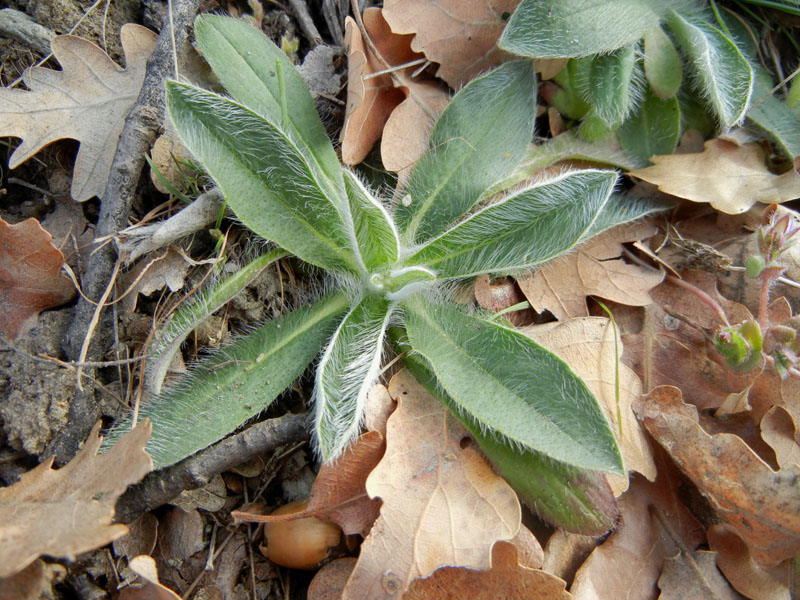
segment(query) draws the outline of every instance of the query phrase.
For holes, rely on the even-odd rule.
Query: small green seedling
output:
[[[531,61],[509,62],[468,84],[452,100],[431,132],[428,152],[418,161],[397,203],[383,202],[350,171],[341,166],[303,80],[280,50],[252,26],[231,18],[203,15],[195,21],[197,44],[231,98],[178,82],[167,83],[168,114],[185,145],[222,190],[230,207],[242,224],[324,273],[327,292],[315,302],[269,322],[202,362],[184,382],[143,405],[140,415],[153,421],[153,435],[147,448],[158,468],[174,463],[219,440],[265,408],[318,358],[313,394],[315,448],[324,461],[335,460],[360,432],[368,393],[380,373],[390,327],[405,344],[419,372],[475,434],[486,451],[531,502],[554,507],[551,517],[583,530],[602,529],[590,508],[593,498],[583,488],[598,481],[596,472],[625,473],[611,426],[584,382],[558,357],[504,323],[464,309],[449,300],[457,283],[481,274],[523,272],[559,256],[601,232],[659,209],[657,203],[614,195],[617,172],[592,169],[565,172],[549,180],[529,182],[490,196],[486,190],[513,172],[533,138],[536,82]],[[606,510],[604,528],[612,525]]]

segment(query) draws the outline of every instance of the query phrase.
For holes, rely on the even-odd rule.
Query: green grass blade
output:
[[[404,200],[396,208],[396,221],[405,240],[418,242],[426,240],[442,232],[455,220],[467,213],[490,185],[510,174],[520,161],[533,135],[535,107],[535,79],[532,63],[518,61],[505,64],[486,75],[472,81],[455,96],[439,118],[430,137],[429,150],[417,163],[411,175]]]
[[[620,474],[624,473],[621,456],[613,434],[596,400],[581,379],[558,357],[520,333],[495,323],[468,315],[456,308],[414,299],[406,304],[406,325],[411,347],[429,361],[439,382],[462,411],[485,428],[503,435],[514,443],[575,467]]]
[[[498,43],[501,49],[516,54],[533,58],[570,58],[610,52],[627,45],[641,38],[647,30],[657,25],[663,9],[660,0],[563,0],[543,2],[539,0],[523,0],[512,15]]]
[[[264,409],[300,375],[321,350],[347,308],[347,299],[338,294],[326,298],[309,307],[298,309],[264,325],[203,361],[180,384],[140,407],[139,418],[149,417],[153,425],[153,433],[146,447],[157,468],[168,466],[218,441]],[[113,444],[114,439],[129,429],[131,424],[129,418],[116,425],[105,441],[106,445]]]
[[[710,23],[701,18],[672,11],[668,19],[669,28],[681,48],[690,60],[690,68],[696,75],[696,86],[713,107],[723,127],[730,127],[740,122],[744,117],[750,100],[754,82],[753,71],[749,63],[729,37]]]
[[[381,364],[386,331],[394,307],[391,302],[379,296],[365,297],[353,307],[338,327],[324,353],[317,370],[314,392],[315,426],[316,443],[323,460],[332,460],[338,457],[358,435],[364,415],[367,394],[377,379]]]
[[[302,152],[280,127],[234,101],[190,85],[167,82],[167,101],[170,118],[184,143],[222,190],[231,209],[243,223],[258,234],[276,243],[309,263],[332,270],[358,272],[363,269],[352,250],[351,226],[347,222],[349,211],[342,199],[325,194],[313,169]]]
[[[195,34],[199,49],[223,85],[233,98],[274,123],[280,123],[291,133],[294,140],[316,164],[333,186],[342,191],[342,168],[317,112],[315,104],[302,77],[290,62],[289,58],[258,29],[249,23],[226,16],[204,14],[195,19]],[[281,71],[284,86],[279,85],[278,67]],[[288,115],[288,122],[283,122],[283,114]]]
[[[406,261],[406,265],[422,265],[434,271],[439,278],[465,277],[488,272],[519,271],[550,260],[567,251],[582,240],[608,199],[617,180],[615,171],[583,170],[563,174],[552,180],[535,184],[481,210],[424,246]]]
[[[399,254],[399,237],[392,218],[384,207],[366,188],[354,173],[346,171],[344,175],[345,188],[350,205],[350,210],[354,223],[355,236],[362,260],[369,273],[397,262]]]

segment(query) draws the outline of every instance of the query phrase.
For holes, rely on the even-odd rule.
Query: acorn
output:
[[[314,517],[303,517],[293,520],[265,523],[266,546],[261,546],[262,553],[273,563],[289,568],[311,570],[317,568],[330,554],[332,550],[340,544],[342,531],[335,523]],[[299,513],[304,512],[308,506],[308,499],[289,503],[275,510],[271,516]]]

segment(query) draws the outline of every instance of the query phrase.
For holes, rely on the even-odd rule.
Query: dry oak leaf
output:
[[[71,192],[73,198],[81,202],[103,194],[125,118],[136,102],[144,79],[146,62],[155,46],[157,36],[147,28],[133,24],[126,24],[121,28],[120,36],[126,60],[126,68],[122,69],[100,48],[87,40],[71,35],[57,36],[52,42],[52,52],[64,70],[60,71],[37,67],[27,70],[22,79],[30,91],[0,88],[0,135],[24,138],[9,160],[9,168],[14,169],[52,141],[67,138],[79,140],[80,146],[75,163]]]
[[[437,75],[453,88],[458,89],[479,74],[502,62],[508,55],[497,48],[496,43],[506,24],[508,18],[521,0],[385,0],[383,12],[385,18],[395,33],[404,34],[416,34],[411,46],[415,51],[423,53],[430,60],[440,64]]]
[[[635,306],[645,306],[653,302],[648,292],[663,280],[665,273],[637,265],[624,262],[621,257],[623,243],[645,239],[655,234],[656,228],[643,222],[614,228],[594,238],[589,242],[580,246],[573,252],[560,259],[547,264],[526,276],[518,278],[520,288],[533,307],[540,312],[548,310],[559,320],[589,315],[585,297],[592,295],[623,304]]]
[[[600,404],[620,447],[626,470],[639,472],[651,481],[656,479],[656,469],[645,433],[632,410],[632,404],[642,395],[642,384],[632,369],[621,363],[623,348],[619,335],[609,319],[601,317],[573,318],[565,322],[527,327],[519,330],[546,348],[558,355],[587,385]],[[629,481],[627,476],[607,476],[614,494],[618,496],[628,488]],[[617,366],[619,379],[619,399],[616,387]]]
[[[308,506],[303,511],[273,515],[265,515],[241,511],[232,511],[232,516],[239,522],[261,522],[268,523],[314,517],[334,522],[348,535],[357,534],[366,536],[379,513],[381,501],[369,497],[366,490],[366,479],[382,458],[385,448],[384,435],[377,431],[369,431],[359,436],[335,462],[323,464],[312,486]]]
[[[777,567],[769,569],[763,568],[754,561],[746,545],[730,526],[717,524],[708,528],[708,540],[709,548],[716,553],[716,564],[734,588],[748,598],[756,600],[790,600],[789,580],[792,561],[788,561]]]
[[[51,242],[52,236],[44,230],[36,219],[30,218],[16,225],[10,225],[0,217],[0,336],[12,340],[30,330],[36,323],[39,312],[69,302],[75,295],[75,289],[70,279],[61,273],[64,256]]]
[[[403,595],[403,600],[460,600],[467,598],[474,600],[524,599],[529,600],[568,600],[573,597],[565,590],[567,582],[542,570],[529,568],[518,563],[518,550],[513,543],[501,541],[496,543],[492,549],[491,570],[480,571],[459,567],[447,567],[439,569],[429,578],[414,580],[407,593]]]
[[[383,502],[379,517],[362,545],[358,562],[345,589],[343,600],[376,600],[400,597],[414,579],[427,577],[441,566],[460,566],[476,569],[490,568],[491,549],[496,541],[513,539],[520,528],[521,510],[515,493],[504,480],[494,474],[463,427],[436,398],[431,395],[405,370],[392,377],[388,391],[399,404],[387,423],[387,448],[384,457],[367,479],[367,490],[371,497],[380,497]]]
[[[663,571],[658,581],[658,585],[661,590],[660,600],[685,600],[689,599],[718,600],[743,600],[743,597],[736,592],[717,569],[715,552],[700,550],[689,553],[680,552],[665,561]]]
[[[782,466],[791,465],[800,467],[800,434],[793,417],[786,409],[780,406],[773,406],[761,420],[761,435],[764,440],[774,451],[778,464]]]
[[[750,143],[740,145],[733,141],[720,139],[711,139],[706,142],[702,153],[664,155],[650,157],[655,166],[630,171],[629,174],[656,185],[663,192],[696,202],[709,203],[716,209],[727,214],[744,213],[757,202],[768,204],[784,202],[800,197],[800,175],[795,162],[795,168],[782,175],[774,175],[767,169],[765,152],[759,143]]]
[[[124,436],[105,454],[96,455],[103,439],[99,435],[100,423],[95,426],[84,446],[75,458],[59,470],[52,470],[53,458],[49,458],[30,471],[22,475],[19,482],[9,487],[0,489],[0,577],[6,577],[24,568],[42,554],[57,556],[70,556],[103,546],[129,532],[124,524],[112,524],[116,500],[130,485],[139,481],[152,469],[153,463],[144,448],[152,429],[149,420],[144,420]]]
[[[695,406],[683,402],[680,390],[670,386],[660,386],[635,405],[635,410],[649,432],[667,451],[679,467],[694,483],[709,501],[722,521],[732,526],[748,545],[755,559],[763,566],[770,567],[794,556],[800,549],[800,497],[797,493],[796,481],[800,478],[800,466],[784,464],[780,471],[774,471],[738,436],[726,433],[708,435],[698,423],[698,412]]]
[[[417,66],[394,70],[392,74],[374,75],[388,68],[370,50],[354,20],[350,17],[346,21],[346,40],[348,47],[348,87],[346,117],[341,136],[343,162],[348,165],[358,164],[365,158],[377,140],[381,138],[381,158],[385,169],[398,172],[409,169],[427,148],[428,138],[433,123],[449,101],[449,94],[437,82],[411,77]],[[393,68],[422,57],[410,49],[411,37],[392,33],[378,8],[368,8],[362,16],[364,28],[383,59]]]
[[[141,555],[130,560],[129,565],[132,570],[144,581],[144,587],[136,587],[130,586],[123,588],[119,596],[119,600],[180,600],[180,596],[160,583],[155,560],[151,556]]]

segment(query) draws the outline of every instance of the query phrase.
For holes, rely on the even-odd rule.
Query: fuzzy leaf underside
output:
[[[353,173],[347,171],[343,174],[346,192],[354,225],[354,233],[361,257],[367,270],[373,272],[397,261],[400,251],[399,238],[392,218],[383,206],[364,186]]]
[[[584,0],[561,0],[555,1],[523,0],[511,17],[498,43],[500,48],[514,54],[536,58],[564,58],[588,56],[593,54],[610,52],[627,45],[641,38],[644,32],[658,24],[663,3],[658,0],[599,0],[588,2]]]
[[[367,394],[377,378],[380,369],[386,331],[394,307],[391,302],[378,295],[368,295],[356,304],[341,322],[332,337],[317,368],[313,399],[315,414],[315,430],[316,442],[323,460],[336,459],[356,437],[359,433],[365,411]]]
[[[631,112],[641,92],[639,83],[634,76],[634,72],[637,68],[636,49],[634,45],[629,45],[609,53],[584,59],[591,62],[590,66],[583,81],[578,82],[583,95],[592,106],[596,115],[608,126],[612,127],[622,122]]]
[[[583,170],[564,174],[552,180],[535,184],[479,211],[421,248],[406,261],[407,265],[422,265],[434,271],[439,278],[465,277],[483,273],[521,270],[550,260],[565,252],[582,240],[609,198],[617,179],[615,171]]]
[[[222,190],[230,207],[243,223],[258,234],[276,243],[305,261],[324,268],[347,272],[360,271],[358,260],[350,249],[348,230],[342,215],[341,198],[331,198],[324,194],[314,171],[301,151],[277,125],[234,101],[190,85],[167,82],[167,104],[171,120],[185,145]]]
[[[220,81],[233,98],[274,123],[279,123],[293,134],[293,138],[306,155],[312,159],[336,189],[342,190],[341,165],[316,110],[315,103],[304,81],[287,56],[258,29],[243,21],[224,16],[204,14],[195,19],[195,33],[198,47]],[[283,81],[282,87],[277,74],[280,67]],[[286,110],[281,107],[284,102]]]
[[[203,361],[178,385],[142,406],[139,418],[149,417],[153,424],[153,432],[146,449],[159,469],[183,459],[221,439],[264,409],[300,375],[320,351],[347,309],[347,300],[343,295],[337,294],[324,298],[311,306],[299,309],[269,322]],[[112,445],[115,439],[130,428],[130,417],[118,424],[104,442],[105,447]]]
[[[467,213],[490,185],[510,174],[520,161],[533,136],[535,108],[535,76],[531,62],[516,61],[506,63],[484,76],[471,81],[451,101],[438,120],[430,136],[429,151],[417,162],[405,191],[407,200],[398,205],[395,217],[401,233],[408,242],[421,242],[441,233],[455,220]]]
[[[618,514],[615,498],[603,474],[574,467],[551,459],[538,452],[519,448],[496,432],[488,432],[464,413],[438,383],[429,362],[418,354],[406,353],[403,358],[404,364],[425,387],[440,400],[467,429],[502,477],[513,487],[523,501],[541,517],[552,524],[568,531],[584,535],[602,535],[615,525]]]
[[[697,79],[696,83],[702,94],[708,99],[723,127],[729,127],[738,123],[744,118],[751,96],[754,80],[753,71],[749,63],[729,37],[704,19],[679,13],[672,11],[668,18],[668,25],[680,47],[690,60],[690,69],[694,71]]]
[[[429,361],[439,382],[461,410],[482,426],[500,434],[522,447],[540,452],[553,459],[581,468],[623,474],[622,460],[612,432],[597,402],[581,379],[575,375],[563,361],[525,336],[501,325],[468,315],[456,308],[430,303],[420,298],[407,302],[405,321],[411,347]]]

